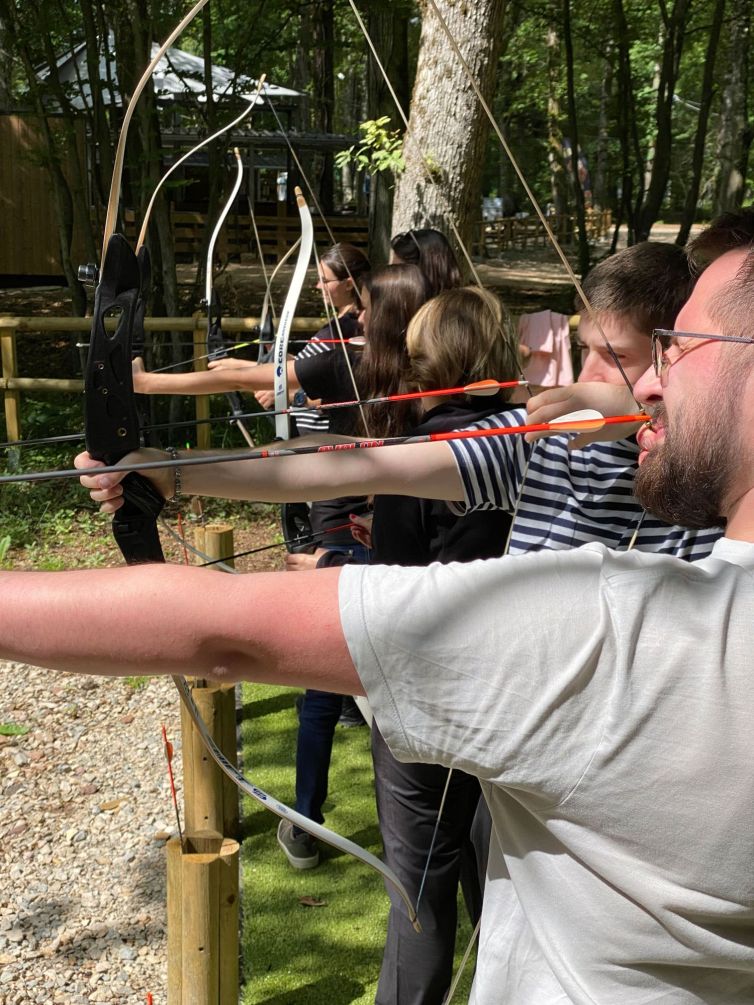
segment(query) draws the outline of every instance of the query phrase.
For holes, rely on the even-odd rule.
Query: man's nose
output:
[[[654,366],[652,364],[641,376],[634,386],[634,398],[642,405],[649,405],[663,399],[663,392],[660,378],[655,372]]]
[[[602,362],[598,354],[592,352],[588,352],[582,364],[579,376],[579,382],[595,381],[601,379],[602,366]]]

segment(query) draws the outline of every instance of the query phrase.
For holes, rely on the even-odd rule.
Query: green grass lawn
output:
[[[243,1005],[285,1005],[299,1002],[308,1005],[367,1005],[374,1002],[389,902],[380,877],[358,861],[327,846],[321,847],[320,867],[302,872],[291,869],[276,841],[277,818],[252,800],[243,800],[241,971]],[[247,684],[244,690],[245,711],[242,748],[244,774],[265,790],[291,806],[294,801],[294,768],[297,720],[294,705],[295,691]],[[373,777],[367,728],[336,729],[326,810],[326,825],[378,855],[382,851],[374,804]],[[458,961],[469,940],[470,930],[464,910],[459,909]],[[471,975],[466,973],[454,1002],[465,1002]],[[323,902],[323,906],[305,907],[298,902],[305,896]]]

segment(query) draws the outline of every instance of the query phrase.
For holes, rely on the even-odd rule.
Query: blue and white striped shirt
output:
[[[450,441],[464,486],[464,503],[450,503],[451,511],[461,514],[474,510],[499,508],[512,511],[520,495],[519,508],[511,531],[510,555],[546,549],[564,550],[595,541],[615,550],[626,550],[641,520],[634,547],[638,550],[673,555],[684,560],[697,560],[708,555],[723,529],[689,530],[665,524],[644,511],[631,491],[639,450],[633,439],[592,444],[574,451],[567,450],[568,436],[552,436],[529,445],[521,435]],[[472,428],[524,425],[528,419],[525,410],[517,407],[475,424]]]

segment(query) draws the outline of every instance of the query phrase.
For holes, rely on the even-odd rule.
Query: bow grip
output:
[[[113,534],[127,564],[132,565],[165,561],[160,541],[157,522],[165,501],[150,480],[136,472],[131,472],[125,477],[122,483],[124,491],[123,504],[115,513],[112,524]]]

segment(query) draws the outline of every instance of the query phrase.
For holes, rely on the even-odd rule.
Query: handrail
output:
[[[6,425],[6,439],[21,440],[21,391],[82,393],[84,380],[58,378],[22,377],[18,375],[17,350],[17,338],[20,332],[26,335],[57,333],[87,333],[91,327],[91,319],[75,317],[39,317],[0,315],[0,362],[1,366],[0,387],[3,396]],[[176,331],[193,333],[196,346],[203,344],[207,323],[206,315],[197,314],[188,318],[169,317],[165,318],[152,317],[144,319],[144,327],[146,332]],[[241,334],[252,331],[261,321],[255,317],[223,318],[223,330],[227,333]],[[292,329],[299,332],[317,332],[326,322],[325,318],[294,318]],[[207,395],[197,396],[196,405],[198,418],[208,414]],[[115,330],[116,319],[105,322],[107,330]],[[202,360],[195,369],[205,368]],[[208,433],[205,426],[199,432]]]

